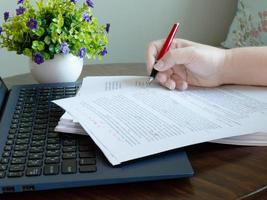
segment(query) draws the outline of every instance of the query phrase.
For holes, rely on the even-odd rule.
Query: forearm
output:
[[[234,49],[226,50],[226,56],[225,63],[223,67],[222,84],[233,84],[250,85],[267,86],[267,47],[248,47],[246,48],[238,48]]]

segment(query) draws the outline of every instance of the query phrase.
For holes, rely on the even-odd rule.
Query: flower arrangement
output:
[[[37,64],[41,64],[46,60],[53,59],[56,54],[71,54],[83,58],[101,59],[105,55],[107,54],[107,49],[106,47],[108,43],[107,34],[110,28],[110,24],[100,25],[97,20],[93,15],[93,11],[94,5],[92,0],[85,0],[85,2],[78,2],[78,0],[35,0],[36,5],[32,5],[31,0],[18,0],[18,7],[14,16],[11,16],[9,12],[4,12],[4,22],[0,28],[0,47],[28,56]]]

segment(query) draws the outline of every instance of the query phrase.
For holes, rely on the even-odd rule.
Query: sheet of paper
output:
[[[138,86],[145,86],[146,84],[147,83],[143,81],[148,77],[136,76],[99,76],[94,77],[87,77],[83,79],[82,85],[78,93],[77,92],[77,96],[83,95],[87,95],[104,92],[113,91],[131,88]],[[72,117],[69,113],[65,112],[63,116],[62,115],[61,119],[71,120],[69,121],[77,122],[77,120]]]
[[[125,90],[122,90],[79,96],[67,99],[54,101],[62,107],[76,119],[87,132],[100,148],[112,164],[116,165],[126,161],[197,143],[205,142],[222,138],[258,132],[267,132],[266,122],[267,118],[267,92],[266,88],[257,88],[249,87],[245,88],[231,87],[227,87],[210,89],[192,88],[186,92],[170,91],[166,90],[155,84],[146,88],[147,77],[139,77],[127,82],[127,78],[123,78],[120,82],[126,82],[131,85]],[[266,101],[261,101],[263,96]],[[126,84],[121,83],[120,87]]]

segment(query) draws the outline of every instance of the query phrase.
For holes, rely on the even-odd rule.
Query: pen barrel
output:
[[[160,52],[157,57],[157,60],[160,60],[169,49],[172,43],[173,39],[174,38],[176,33],[178,29],[180,24],[178,22],[176,25],[175,23],[173,27],[172,28],[172,29],[169,34]]]
[[[151,73],[150,76],[151,77],[155,78],[158,72],[157,70],[153,68]]]

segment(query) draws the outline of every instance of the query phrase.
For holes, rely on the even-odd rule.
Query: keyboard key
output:
[[[92,172],[90,173],[95,172],[97,171],[97,167],[94,165],[83,165],[85,166],[80,166],[79,169],[80,173],[89,173]]]
[[[76,150],[76,146],[64,146],[63,149],[64,154],[66,152],[75,152]]]
[[[32,116],[26,117],[28,116],[24,116],[25,114],[22,115],[23,117],[20,119],[20,122],[25,123],[32,122],[33,120]],[[33,114],[28,114],[31,115]]]
[[[79,162],[81,166],[82,165],[95,165],[96,163],[96,159],[92,158],[84,158],[79,160],[81,161]]]
[[[13,178],[18,177],[22,177],[23,176],[23,172],[9,172],[7,175],[8,177]]]
[[[60,155],[60,151],[58,150],[54,150],[56,151],[47,151],[46,153],[46,157],[54,157],[58,156],[59,157]]]
[[[23,139],[30,138],[31,134],[32,133],[20,133],[17,135],[17,139]]]
[[[17,129],[18,125],[16,124],[11,124],[10,129]],[[17,112],[17,111],[16,110],[16,112]]]
[[[47,144],[59,144],[60,143],[60,139],[58,138],[51,138],[53,139],[49,138],[51,139],[47,139]]]
[[[41,129],[39,130],[35,130],[33,131],[33,135],[45,135],[46,133],[46,129]]]
[[[62,166],[61,168],[62,174],[72,174],[77,172],[76,160],[65,160],[62,162]]]
[[[32,137],[32,141],[36,141],[45,140],[46,139],[46,135],[33,135]]]
[[[27,151],[14,151],[12,155],[12,157],[26,157],[27,153]]]
[[[11,160],[11,164],[24,164],[26,161],[26,159],[24,158],[12,158]]]
[[[37,114],[36,117],[36,119],[47,119],[48,118],[48,114]]]
[[[45,144],[45,140],[42,140],[38,141],[32,141],[31,146],[31,147],[35,147],[44,146]]]
[[[13,145],[14,141],[12,140],[7,140],[6,143],[6,145]]]
[[[44,148],[42,147],[31,147],[30,149],[30,153],[40,153],[44,151]]]
[[[24,165],[11,165],[9,169],[9,172],[15,172],[24,171],[24,167],[25,169]]]
[[[44,168],[44,175],[58,175],[59,173],[59,165],[45,165]]]
[[[17,129],[15,128],[16,129],[11,129],[9,130],[9,134],[15,134]]]
[[[29,160],[28,163],[28,165],[26,166],[31,167],[41,167],[43,163],[43,161],[41,160]]]
[[[24,138],[26,139],[17,139],[16,144],[19,145],[24,144],[28,144],[29,142],[29,138]]]
[[[79,151],[83,152],[86,151],[94,150],[95,147],[93,146],[79,146]]]
[[[45,164],[58,164],[60,162],[60,158],[58,157],[47,157],[45,160]]]
[[[60,145],[58,144],[48,144],[47,146],[47,150],[59,150],[60,149]]]
[[[5,151],[4,153],[3,151],[2,157],[10,157],[11,153],[10,151]]]
[[[95,153],[93,152],[80,152],[79,155],[80,158],[94,158],[95,157]]]
[[[65,159],[72,159],[76,158],[76,153],[75,152],[72,152],[68,153],[63,153],[62,158]]]
[[[47,125],[48,124],[36,124],[34,127],[35,130],[44,129],[46,129]]]
[[[32,126],[32,122],[29,122],[25,123],[20,123],[20,125],[19,126],[23,128],[28,128]]]
[[[32,168],[27,168],[26,172],[26,176],[40,176],[41,174],[41,168],[39,167],[30,167]]]
[[[3,164],[8,164],[9,162],[9,158],[1,158],[0,163]]]
[[[14,150],[17,151],[23,151],[28,149],[28,145],[24,144],[26,145],[15,145]]]
[[[69,139],[65,139],[64,141],[63,139],[63,146],[75,146],[76,144],[76,140],[72,139],[74,140]]]
[[[12,146],[10,145],[5,145],[4,150],[7,151],[11,151],[12,150]]]
[[[13,134],[9,134],[7,138],[9,140],[14,140],[15,139],[15,135]]]
[[[0,171],[5,171],[7,168],[7,164],[0,164]]]
[[[28,128],[19,128],[18,132],[21,133],[27,133],[31,132],[32,128],[30,127]]]
[[[31,153],[30,155],[29,153],[28,159],[30,160],[43,159],[43,153]]]
[[[5,178],[6,173],[4,171],[0,171],[0,178]]]
[[[58,138],[59,137],[59,133],[55,132],[50,132],[48,133],[47,134],[47,138]]]

